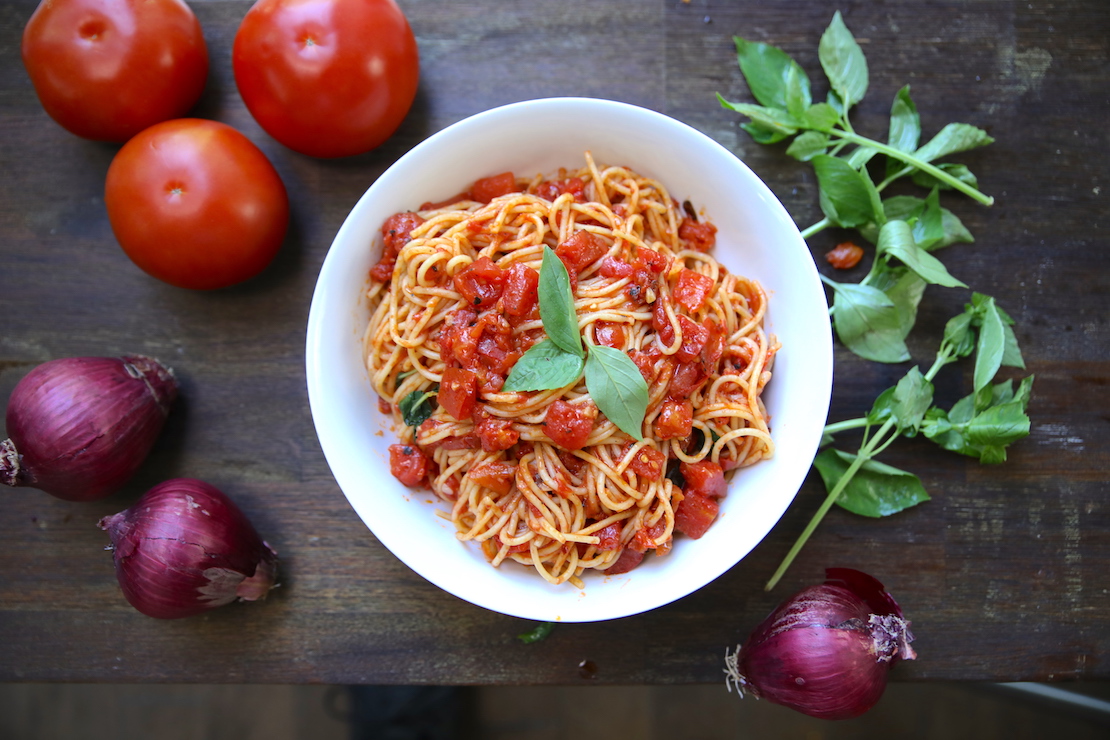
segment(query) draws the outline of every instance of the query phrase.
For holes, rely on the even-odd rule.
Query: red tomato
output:
[[[429,466],[429,459],[419,448],[414,445],[394,444],[389,447],[391,473],[406,486],[413,487],[421,485],[425,480]]]
[[[614,522],[599,530],[595,534],[600,540],[596,547],[599,551],[613,551],[619,549],[621,537],[621,527],[619,523]]]
[[[472,304],[476,308],[487,308],[493,305],[502,294],[506,278],[506,272],[486,256],[482,256],[468,266],[459,271],[454,277],[454,286],[468,304]]]
[[[364,153],[379,146],[393,134],[409,111],[416,93],[419,74],[418,51],[414,35],[403,13],[393,0],[259,0],[245,15],[234,40],[232,58],[235,80],[246,106],[263,129],[287,147],[310,156],[332,158]]]
[[[507,494],[511,491],[514,481],[517,468],[516,464],[500,461],[487,460],[474,465],[467,473],[470,479],[479,485],[492,490],[501,495]]]
[[[695,492],[688,494],[679,504],[675,512],[675,519],[674,526],[675,530],[695,539],[702,537],[719,514],[719,505],[717,500],[703,494]]]
[[[639,565],[644,558],[644,552],[635,550],[630,547],[626,547],[614,564],[604,571],[608,575],[617,575],[627,573]]]
[[[559,399],[553,402],[547,412],[544,423],[546,432],[555,444],[565,449],[572,450],[580,449],[585,445],[593,426],[593,419],[580,407]]]
[[[483,415],[477,422],[477,433],[483,450],[490,452],[496,452],[508,449],[518,442],[520,435],[519,431],[513,428],[511,421],[487,415]]]
[[[244,135],[226,124],[201,119],[179,119],[153,125],[128,141],[114,157],[107,174],[105,200],[109,220],[118,242],[135,264],[154,277],[183,288],[212,289],[233,285],[256,275],[271,262],[283,240],[289,220],[288,198],[280,177],[264,154]]]
[[[711,223],[698,222],[689,218],[684,218],[679,227],[679,238],[685,241],[694,249],[701,251],[709,251],[715,244],[716,227]]]
[[[684,438],[690,436],[692,429],[692,405],[689,401],[677,400],[665,400],[654,423],[655,434],[658,439]]]
[[[600,258],[608,251],[608,247],[602,239],[591,232],[580,230],[571,235],[566,241],[559,244],[555,250],[556,254],[564,263],[570,274],[580,273],[583,269]]]
[[[476,404],[478,380],[474,372],[464,369],[449,367],[444,370],[437,399],[441,407],[457,420],[469,419],[472,415]]]
[[[22,35],[22,58],[42,106],[56,122],[74,134],[88,139],[122,142],[151,125],[185,115],[199,99],[208,75],[208,55],[200,24],[190,8],[180,0],[43,0],[29,20]]]
[[[680,273],[673,293],[675,301],[684,307],[691,313],[696,313],[704,304],[713,287],[712,279],[695,271],[683,268]]]
[[[477,180],[470,188],[470,196],[473,200],[484,203],[488,203],[497,197],[512,193],[519,192],[513,172],[504,172],[499,174]]]
[[[697,324],[684,315],[679,315],[678,319],[682,335],[682,339],[679,349],[675,354],[675,358],[681,362],[690,362],[701,357],[703,349],[709,338],[709,329],[703,325]]]
[[[537,304],[539,275],[537,271],[522,263],[514,263],[507,272],[503,295],[503,305],[505,313],[518,317],[528,315]]]
[[[639,476],[652,480],[656,480],[662,477],[667,459],[664,453],[654,448],[644,447],[635,453],[628,467]]]
[[[723,468],[718,464],[708,460],[703,460],[695,463],[680,463],[680,470],[685,482],[683,493],[688,496],[695,494],[716,498],[727,496],[727,485],[725,481]]]
[[[408,212],[402,212],[390,216],[381,227],[381,232],[383,240],[383,248],[382,255],[379,261],[370,271],[371,277],[380,282],[387,282],[391,280],[396,260],[401,250],[410,240],[411,231],[423,223],[424,219],[416,213]]]

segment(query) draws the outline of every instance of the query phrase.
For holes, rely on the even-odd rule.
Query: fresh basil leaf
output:
[[[947,209],[940,206],[942,235],[938,241],[924,248],[928,251],[934,251],[958,242],[967,243],[975,242],[973,236],[963,225],[959,218]],[[925,200],[912,196],[894,196],[883,201],[884,214],[888,220],[902,220],[916,223],[924,213]],[[869,242],[876,243],[878,235],[878,226],[873,223],[860,227],[860,232]]]
[[[915,366],[895,385],[882,392],[876,399],[866,418],[870,425],[881,424],[892,419],[898,431],[908,436],[914,436],[920,427],[927,411],[932,407],[933,386],[920,372]]]
[[[437,385],[426,391],[416,390],[411,392],[398,403],[398,408],[406,425],[414,427],[418,427],[435,412],[430,400],[437,396],[439,386]]]
[[[863,99],[868,86],[868,68],[865,56],[853,36],[844,23],[839,11],[836,11],[830,24],[821,37],[818,50],[820,62],[830,82],[832,88],[843,102],[846,110]]]
[[[620,351],[603,345],[595,345],[590,348],[585,365],[586,387],[601,412],[620,429],[637,440],[642,439],[642,427],[648,401],[648,387],[638,367],[627,355]]]
[[[949,123],[926,144],[915,151],[915,157],[926,162],[931,162],[949,154],[960,152],[987,145],[995,141],[986,132],[972,125],[960,123]]]
[[[839,121],[839,114],[833,107],[825,103],[818,103],[810,106],[799,114],[796,114],[806,127],[815,130],[825,132],[832,130]]]
[[[792,135],[781,131],[765,127],[760,124],[749,122],[740,123],[740,128],[749,134],[755,143],[767,145],[778,143]]]
[[[905,344],[897,309],[889,297],[880,290],[869,285],[845,283],[834,283],[833,323],[839,339],[847,348],[864,359],[887,363],[895,363],[907,360],[911,357]]]
[[[555,623],[551,622],[546,622],[538,624],[534,629],[518,635],[517,639],[526,644],[530,644],[544,640],[549,636],[555,627]]]
[[[853,169],[862,171],[863,169],[878,152],[874,149],[869,147],[859,146],[853,150],[845,159]]]
[[[739,37],[734,37],[739,66],[755,99],[763,105],[772,108],[789,109],[788,101],[792,94],[806,101],[805,106],[809,105],[810,87],[808,78],[800,66],[788,55],[780,49],[764,43],[749,41]],[[794,93],[789,92],[791,85],[795,88]]]
[[[1006,343],[1004,322],[995,305],[994,299],[980,294],[974,294],[973,301],[979,331],[973,379],[973,388],[977,392],[989,385],[1001,366]]]
[[[916,322],[917,311],[927,283],[911,270],[902,266],[895,266],[883,261],[868,280],[868,284],[884,292],[894,305],[897,313],[901,338],[907,337]]]
[[[911,227],[905,221],[893,220],[883,225],[879,232],[877,244],[877,255],[895,257],[912,270],[928,283],[941,285],[947,287],[966,287],[964,283],[950,275],[941,262],[916,244]]]
[[[978,189],[978,182],[977,178],[966,165],[955,163],[942,163],[935,166],[958,180]],[[936,178],[931,175],[920,170],[914,170],[911,179],[915,184],[925,188],[937,188],[946,190],[953,189],[953,186]]]
[[[509,392],[547,390],[566,387],[581,377],[584,367],[584,360],[577,355],[563,350],[549,339],[545,339],[527,350],[514,365],[501,390]]]
[[[937,188],[933,188],[925,201],[925,207],[920,217],[914,223],[912,227],[914,241],[922,249],[927,251],[944,237],[942,212],[939,203],[939,194]]]
[[[976,336],[972,326],[973,315],[966,311],[951,318],[946,324],[942,341],[941,350],[951,352],[953,359],[970,355],[975,348]]]
[[[811,159],[820,188],[819,197],[821,209],[833,224],[844,227],[856,227],[876,220],[870,192],[860,172],[854,169],[843,159],[827,155],[816,155]]]
[[[780,133],[785,137],[797,133],[801,124],[785,109],[767,107],[745,103],[733,103],[726,100],[718,94],[718,98],[723,107],[747,116],[763,130]]]
[[[1030,430],[1030,420],[1019,402],[1013,401],[990,407],[974,417],[967,425],[967,439],[974,446],[1003,448],[1027,436]]]
[[[1030,426],[1026,411],[1033,379],[1031,375],[1023,380],[1015,392],[1010,379],[964,398],[957,402],[947,414],[938,407],[930,410],[922,427],[923,434],[946,450],[977,458],[984,464],[995,464],[1006,461],[1006,447],[1028,435]],[[976,402],[980,397],[985,398],[981,409],[976,412]]]
[[[541,266],[538,288],[539,309],[545,332],[554,344],[565,351],[584,358],[584,353],[568,273],[562,261],[550,247],[545,246]]]
[[[885,225],[887,220],[883,209],[881,197],[866,167],[858,169],[859,173],[870,201],[870,208],[871,216],[880,226]]]
[[[887,143],[892,147],[906,153],[915,152],[919,145],[921,132],[920,119],[917,109],[910,95],[910,87],[907,85],[898,91],[892,104],[890,116],[888,139]],[[888,159],[887,171],[888,175],[899,170],[904,166],[902,162],[892,159]]]
[[[876,518],[892,515],[930,499],[917,476],[871,459],[862,464],[836,501],[837,505],[859,515]],[[814,461],[814,466],[821,476],[827,490],[831,492],[857,456],[829,448],[819,452]]]
[[[829,137],[825,134],[818,131],[807,131],[797,136],[787,149],[786,154],[800,161],[808,161],[814,156],[826,153],[829,145]]]
[[[787,112],[794,118],[800,120],[812,103],[809,81],[804,72],[798,65],[794,64],[787,67],[785,81],[785,100]]]

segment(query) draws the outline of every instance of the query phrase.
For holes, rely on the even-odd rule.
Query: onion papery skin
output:
[[[114,493],[136,473],[160,434],[179,389],[172,371],[151,358],[138,355],[113,358],[101,357],[62,358],[38,365],[15,386],[5,415],[9,438],[0,444],[0,482],[13,486],[30,486],[69,501],[94,501]]]
[[[147,491],[131,508],[100,520],[99,527],[107,531],[111,540],[118,581],[128,602],[145,615],[162,619],[176,619],[195,615],[237,601],[252,601],[264,598],[274,586],[277,572],[277,554],[259,535],[247,517],[232,500],[212,485],[196,479],[177,478],[162,483]]]
[[[731,684],[756,696],[818,718],[835,720],[859,717],[877,703],[885,689],[890,668],[900,660],[917,657],[909,644],[913,636],[899,606],[879,582],[868,575],[848,568],[827,569],[827,582],[804,589],[783,602],[752,633],[747,642],[733,655],[726,654],[726,670]]]

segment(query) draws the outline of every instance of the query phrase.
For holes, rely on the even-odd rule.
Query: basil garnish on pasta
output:
[[[648,402],[648,388],[640,370],[626,354],[615,349],[601,345],[590,346],[588,356],[583,348],[567,270],[562,261],[550,247],[545,246],[538,287],[539,309],[548,338],[529,349],[514,366],[503,387],[503,391],[535,391],[561,388],[577,381],[584,369],[587,390],[600,411],[620,429],[638,441],[643,439],[642,428]]]

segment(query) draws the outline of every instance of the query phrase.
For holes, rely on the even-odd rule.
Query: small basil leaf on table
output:
[[[830,24],[820,39],[818,50],[820,62],[832,87],[842,102],[846,110],[862,100],[868,88],[869,76],[868,66],[864,54],[853,36],[844,23],[840,12],[836,11]]]
[[[642,440],[642,427],[648,400],[648,389],[640,370],[628,356],[618,350],[602,345],[591,346],[585,365],[586,388],[601,412],[620,429],[637,440]]]
[[[580,357],[584,356],[573,295],[570,288],[569,276],[563,262],[550,247],[545,246],[541,267],[538,288],[539,309],[545,332],[550,340],[561,349]]]
[[[869,285],[846,283],[832,283],[834,290],[833,315],[834,325],[841,342],[853,352],[866,359],[888,363],[902,362],[910,358],[904,339],[901,322],[896,305],[884,292]]]
[[[549,339],[545,339],[532,347],[516,362],[504,384],[502,391],[535,391],[562,388],[574,382],[582,375],[584,364],[583,358],[575,354],[565,351]]]
[[[739,66],[755,99],[765,106],[773,108],[787,109],[791,85],[795,88],[794,94],[808,99],[810,95],[810,87],[808,78],[803,69],[788,55],[779,48],[763,43],[749,41],[739,37],[734,37]]]

